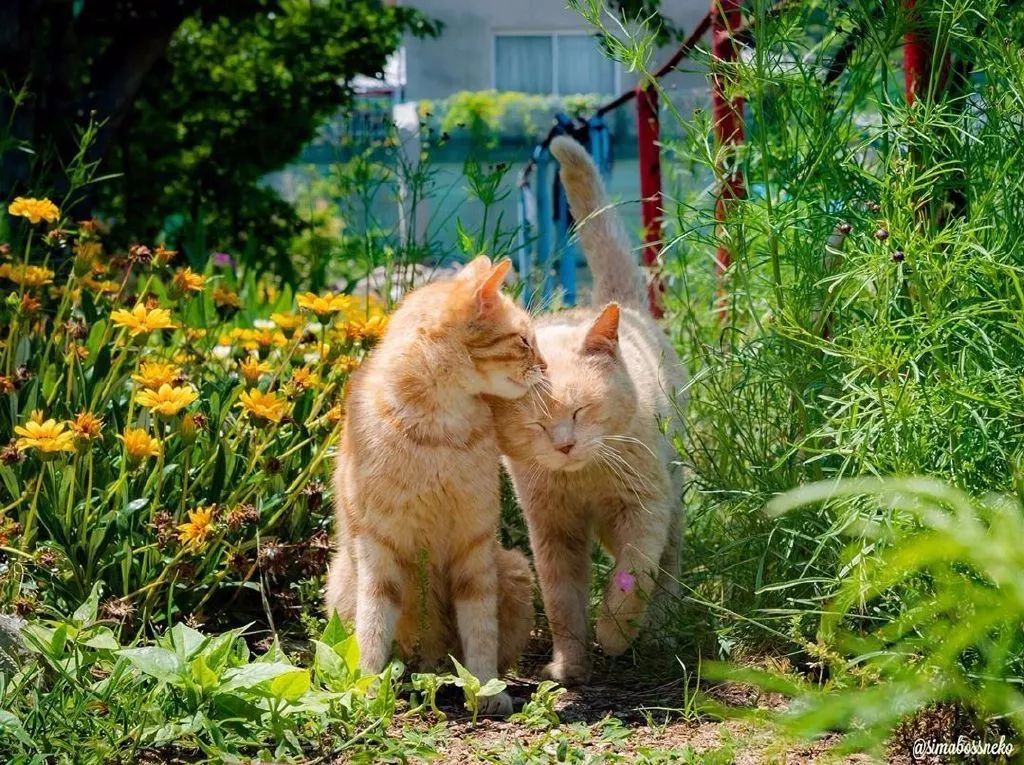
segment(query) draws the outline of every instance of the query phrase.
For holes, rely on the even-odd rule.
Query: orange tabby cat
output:
[[[545,364],[536,351],[529,316],[499,290],[511,264],[507,259],[493,265],[482,255],[463,269],[455,280],[434,283],[409,293],[391,318],[386,334],[349,383],[346,418],[335,471],[337,546],[329,571],[325,606],[354,623],[364,671],[377,673],[386,665],[395,640],[403,657],[434,668],[454,653],[482,682],[495,677],[517,659],[528,638],[533,621],[532,574],[523,554],[501,548],[496,537],[499,520],[499,456],[491,413],[481,394],[511,399],[522,397],[542,376]],[[504,693],[483,700],[483,712],[508,714],[512,699]]]
[[[584,682],[589,675],[587,610],[589,598],[591,539],[595,536],[615,558],[615,570],[606,588],[595,634],[607,654],[621,654],[640,630],[653,595],[673,591],[682,521],[682,479],[671,438],[683,428],[677,398],[685,383],[683,369],[670,342],[647,311],[642,275],[631,255],[614,208],[609,208],[597,169],[583,148],[570,138],[557,137],[551,145],[594,279],[594,307],[548,314],[535,320],[538,346],[548,363],[544,395],[493,403],[497,430],[528,525],[531,545],[553,641],[553,658],[545,674],[565,684]]]

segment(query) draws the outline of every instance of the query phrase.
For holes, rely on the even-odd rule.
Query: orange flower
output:
[[[241,394],[240,399],[240,405],[253,417],[261,421],[279,424],[287,412],[287,403],[273,393],[265,393],[254,388]]]
[[[33,225],[42,222],[53,222],[57,220],[60,214],[59,209],[53,202],[45,198],[41,199],[21,197],[17,197],[9,206],[8,210],[11,215],[27,218]]]
[[[237,293],[221,285],[217,285],[212,292],[212,298],[215,305],[221,308],[236,310],[241,308],[241,301]]]
[[[189,267],[177,271],[172,279],[172,291],[182,295],[192,292],[202,292],[205,286],[206,281],[206,277],[196,273]]]
[[[53,282],[54,271],[44,267],[28,265],[20,265],[2,264],[0,268],[0,276],[23,287],[39,287]]]
[[[313,293],[302,293],[297,296],[297,303],[300,309],[311,311],[323,322],[332,315],[346,310],[352,305],[352,299],[346,295],[336,295],[332,293],[326,293],[322,295],[317,295]]]
[[[53,458],[62,452],[74,452],[74,434],[66,429],[66,423],[59,423],[53,419],[42,421],[42,415],[37,410],[25,426],[14,426],[15,433],[21,437],[16,440],[16,448],[21,451],[36,449],[41,459]]]
[[[162,449],[159,440],[151,436],[141,428],[125,428],[123,435],[117,437],[123,442],[126,453],[130,463],[135,464],[146,458],[160,456]]]
[[[177,526],[179,542],[191,551],[196,552],[202,549],[205,545],[212,530],[214,506],[202,506],[188,512],[189,522]]]
[[[139,392],[135,399],[139,404],[150,409],[154,412],[166,416],[174,416],[198,398],[198,393],[190,386],[177,387],[165,383],[157,390],[147,389]]]
[[[133,337],[151,332],[156,330],[173,328],[174,324],[171,320],[169,310],[160,308],[147,309],[144,304],[137,304],[131,311],[120,309],[111,312],[111,319],[115,325],[129,328],[129,334]]]
[[[132,375],[132,379],[141,386],[155,390],[159,390],[161,386],[172,384],[176,381],[181,373],[180,367],[171,363],[160,361],[148,361],[141,364],[138,372]]]
[[[74,433],[75,437],[81,441],[90,441],[100,437],[103,420],[99,418],[87,411],[81,411],[70,423],[71,428]]]

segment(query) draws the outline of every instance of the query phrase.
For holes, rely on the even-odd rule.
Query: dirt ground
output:
[[[556,704],[560,730],[581,731],[590,725],[594,735],[583,734],[574,739],[577,751],[585,752],[585,760],[567,759],[571,762],[601,762],[604,755],[614,754],[628,762],[655,754],[658,762],[730,762],[739,765],[757,765],[761,763],[875,763],[868,755],[841,755],[831,751],[841,740],[836,734],[814,742],[784,741],[767,723],[744,719],[710,720],[694,716],[688,719],[681,716],[685,695],[683,680],[649,686],[624,678],[622,683],[596,683],[566,691]],[[461,692],[454,691],[439,695],[439,705],[448,717],[444,738],[438,743],[439,761],[456,763],[497,762],[510,752],[523,753],[510,761],[553,762],[561,760],[549,732],[506,720],[480,719],[475,725],[461,704]],[[706,691],[718,701],[743,710],[782,711],[786,702],[776,694],[762,694],[750,688],[725,684]],[[510,678],[508,689],[520,707],[536,689],[539,682],[533,678]],[[607,722],[614,717],[614,735],[606,738],[600,734],[601,722]],[[397,726],[410,724],[410,720],[395,720]]]

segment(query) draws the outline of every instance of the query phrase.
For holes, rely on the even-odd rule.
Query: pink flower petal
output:
[[[635,576],[628,572],[623,570],[618,570],[612,578],[622,593],[629,593],[633,590],[636,581]]]

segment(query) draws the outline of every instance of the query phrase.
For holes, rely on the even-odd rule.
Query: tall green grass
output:
[[[815,2],[783,4],[777,13],[763,0],[747,7],[754,44],[727,65],[701,53],[694,65],[725,75],[728,95],[746,98],[746,140],[734,153],[715,144],[709,113],[674,114],[668,92],[665,120],[677,120],[686,138],[667,142],[663,155],[672,173],[721,179],[725,168],[741,169],[750,192],[730,206],[727,222],[715,225],[712,187],[680,198],[668,187],[666,253],[674,331],[693,371],[688,438],[681,451],[692,472],[689,570],[683,583],[711,607],[724,650],[733,630],[773,640],[811,634],[823,605],[840,585],[851,556],[874,554],[876,541],[865,537],[856,551],[849,552],[842,535],[865,521],[901,524],[893,512],[839,501],[769,519],[762,508],[774,495],[808,481],[866,475],[929,474],[972,492],[1010,489],[1024,449],[1024,346],[1024,297],[1021,249],[1024,189],[1019,169],[1024,138],[1024,59],[1020,58],[1022,9],[1007,3],[936,0],[917,3],[921,25],[933,36],[937,72],[947,51],[953,66],[909,107],[904,97],[901,45],[911,21],[894,2],[882,6]],[[650,53],[636,34],[626,35],[592,3],[583,12],[618,41],[608,48],[640,71],[650,71]],[[733,253],[722,306],[717,300],[711,254],[720,243]],[[843,75],[826,85],[824,74],[848,35],[858,41]]]

